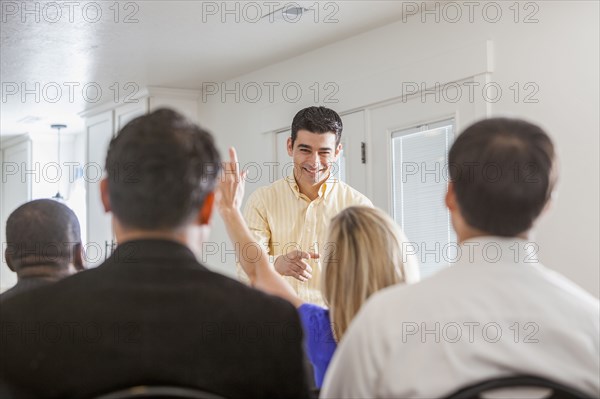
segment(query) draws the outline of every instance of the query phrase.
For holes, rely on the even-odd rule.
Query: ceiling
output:
[[[109,1],[58,3],[50,2],[3,2],[1,23],[0,76],[2,83],[2,100],[0,104],[0,135],[4,138],[15,134],[47,132],[51,123],[65,123],[69,125],[64,133],[81,131],[83,127],[79,112],[112,100],[115,95],[123,96],[148,86],[194,89],[200,89],[203,82],[223,81],[400,19],[402,14],[402,1],[295,1],[313,10],[306,11],[293,22],[293,16],[282,16],[281,11],[268,15],[272,11],[293,6],[292,2],[262,1],[138,1]]]

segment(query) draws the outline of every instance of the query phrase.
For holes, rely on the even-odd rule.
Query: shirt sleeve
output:
[[[243,213],[244,218],[257,243],[264,247],[269,255],[269,259],[272,264],[274,260],[269,245],[271,238],[271,232],[267,217],[266,209],[260,189],[248,197]],[[238,278],[243,282],[249,283],[248,277],[239,263],[237,263],[236,266]]]
[[[365,196],[361,194],[360,203],[360,205],[371,207],[374,207],[370,199]]]
[[[363,194],[357,190],[353,188],[350,187],[352,199],[350,200],[351,205],[360,206],[374,207],[374,206],[371,200]]]
[[[322,385],[324,376],[337,346],[337,344],[333,336],[329,314],[329,310],[313,304],[305,303],[298,308],[299,315],[304,329],[306,340],[306,349],[308,357],[313,366],[316,385],[319,389]]]

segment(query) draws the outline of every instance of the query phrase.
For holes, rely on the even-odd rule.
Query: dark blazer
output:
[[[16,284],[11,288],[0,294],[0,302],[5,300],[9,298],[31,290],[44,285],[51,284],[55,282],[55,280],[42,277],[28,277],[24,278],[19,278]]]
[[[100,267],[79,273],[53,284],[8,299],[1,304],[2,336],[0,344],[0,378],[6,386],[25,392],[36,398],[85,398],[105,392],[136,385],[174,385],[198,388],[230,398],[268,397],[273,398],[307,397],[309,386],[303,362],[301,325],[295,308],[283,300],[261,293],[231,279],[209,270],[197,262],[192,252],[186,247],[171,241],[157,240],[141,240],[122,244]]]

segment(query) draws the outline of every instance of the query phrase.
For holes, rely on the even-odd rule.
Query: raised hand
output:
[[[239,211],[243,199],[245,183],[246,172],[240,172],[239,164],[235,148],[231,147],[229,150],[229,154],[230,160],[227,162],[223,162],[223,169],[218,188],[217,205],[221,213],[234,210]]]

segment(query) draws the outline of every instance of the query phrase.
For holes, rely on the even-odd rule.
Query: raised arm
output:
[[[267,220],[267,212],[263,202],[259,195],[255,191],[254,195],[249,196],[246,200],[242,214],[246,224],[251,233],[254,240],[259,244],[264,247],[268,254],[273,255],[270,251],[269,246],[271,239],[271,233],[269,224]],[[239,280],[250,284],[249,278],[242,267],[239,262],[236,262],[236,268]],[[269,262],[272,263],[272,256],[269,256]]]
[[[296,294],[292,287],[272,268],[268,260],[268,256],[263,247],[256,242],[241,214],[240,207],[244,193],[244,183],[245,173],[240,172],[239,165],[235,148],[229,148],[230,161],[224,163],[224,171],[219,184],[217,205],[222,218],[225,224],[228,235],[234,246],[240,264],[250,279],[251,285],[267,293],[281,297],[289,301],[296,307],[300,306],[303,302]]]

